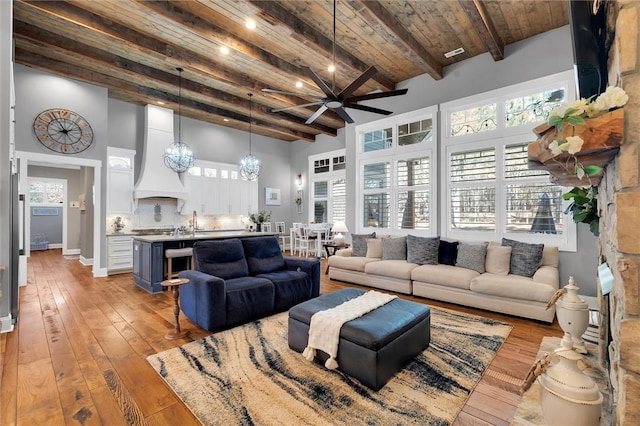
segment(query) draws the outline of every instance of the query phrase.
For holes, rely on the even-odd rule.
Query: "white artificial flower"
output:
[[[550,116],[554,116],[565,117],[565,115],[570,108],[575,110],[568,116],[573,116],[582,115],[585,111],[587,107],[587,99],[581,99],[569,104],[563,104],[557,107],[550,112]]]
[[[555,157],[563,152],[562,147],[558,142],[556,139],[549,144],[548,148]]]
[[[628,96],[621,87],[613,87],[609,86],[604,93],[603,93],[597,98],[593,104],[593,110],[605,112],[613,108],[617,108],[625,105],[628,100]]]
[[[566,139],[566,143],[562,144],[561,147],[562,150],[567,152],[572,155],[580,151],[584,142],[580,136],[568,136]]]

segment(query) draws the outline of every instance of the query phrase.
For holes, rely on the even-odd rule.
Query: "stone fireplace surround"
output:
[[[598,289],[601,322],[600,333],[599,358],[602,367],[609,373],[612,407],[611,417],[616,425],[640,425],[640,190],[640,37],[638,21],[640,14],[640,0],[617,0],[607,4],[608,33],[614,35],[608,57],[609,85],[622,87],[630,97],[625,109],[624,140],[617,158],[607,166],[604,179],[600,182],[598,199],[600,214],[599,262],[606,262],[614,275],[613,291],[604,297]]]

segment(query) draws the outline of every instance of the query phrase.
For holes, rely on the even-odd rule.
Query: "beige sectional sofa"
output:
[[[486,271],[482,273],[463,267],[446,264],[423,264],[411,263],[405,260],[384,260],[380,257],[352,256],[353,249],[342,249],[328,259],[330,279],[354,283],[366,286],[448,302],[552,323],[555,315],[554,307],[546,309],[547,303],[559,288],[558,255],[558,248],[545,246],[542,252],[542,258],[537,269],[531,278],[510,273],[509,268],[509,260],[510,252],[504,250],[504,246],[492,242],[487,246]],[[368,255],[372,255],[370,249]]]

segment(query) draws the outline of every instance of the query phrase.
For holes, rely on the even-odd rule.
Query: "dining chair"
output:
[[[290,234],[287,234],[286,229],[285,222],[275,222],[276,231],[278,234],[278,236],[281,248],[281,251],[285,251],[287,247],[287,239],[289,239],[289,249],[291,252],[291,245]]]
[[[272,232],[271,223],[272,222],[263,222],[261,227],[262,232]]]
[[[309,257],[310,249],[310,244],[315,241],[310,240],[309,235],[309,228],[305,227],[299,227],[295,228],[297,237],[296,238],[296,249],[299,255],[302,256],[304,252],[304,257]]]

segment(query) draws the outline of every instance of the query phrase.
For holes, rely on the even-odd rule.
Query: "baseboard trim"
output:
[[[93,276],[96,277],[104,277],[108,276],[108,273],[107,268],[100,268],[98,269],[94,268],[93,271]]]
[[[48,244],[48,249],[59,249],[63,248],[63,245],[61,243],[57,243],[53,244],[49,243],[51,244]]]
[[[68,249],[61,254],[65,255],[77,255],[81,254],[81,249],[77,248],[79,249]]]
[[[91,258],[92,259],[85,258],[85,257],[81,255],[79,259],[80,263],[84,265],[85,266],[89,266],[93,265],[93,259]]]
[[[14,327],[11,315],[8,315],[10,316],[0,318],[0,333],[5,333],[14,331]]]

